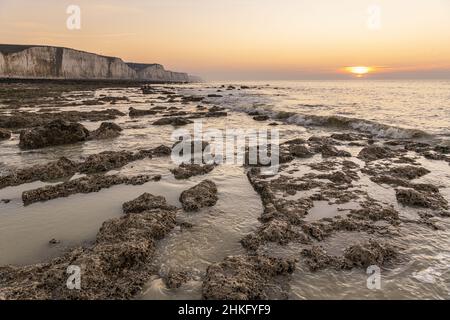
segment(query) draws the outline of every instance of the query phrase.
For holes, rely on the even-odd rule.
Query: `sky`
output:
[[[38,0],[0,0],[0,44],[42,44],[68,47],[110,56],[117,56],[128,62],[161,63],[168,69],[188,72],[210,80],[348,79],[356,76],[346,71],[348,66],[368,66],[373,68],[364,78],[450,78],[450,0],[192,0]],[[73,17],[66,10],[71,4],[80,7],[80,28],[71,29],[67,28],[67,20]]]

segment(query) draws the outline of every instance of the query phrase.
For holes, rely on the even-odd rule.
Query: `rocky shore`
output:
[[[151,184],[177,187],[172,205],[162,196],[147,192],[122,204],[122,216],[105,221],[92,242],[71,248],[57,258],[31,265],[8,265],[0,267],[0,299],[129,299],[139,297],[152,277],[162,277],[166,288],[175,292],[183,291],[188,282],[198,280],[202,299],[287,299],[291,297],[293,279],[299,275],[354,271],[365,273],[366,268],[374,265],[384,270],[405,265],[410,258],[411,248],[421,244],[404,241],[409,229],[415,226],[427,237],[445,229],[449,216],[448,181],[424,180],[434,174],[434,164],[449,169],[450,147],[442,142],[381,138],[371,133],[336,129],[291,136],[294,127],[284,122],[279,114],[275,119],[255,111],[242,114],[217,105],[216,100],[237,90],[259,90],[253,87],[225,85],[210,88],[204,95],[194,95],[177,87],[163,86],[147,86],[133,91],[134,97],[123,96],[129,91],[119,90],[121,95],[86,97],[86,92],[70,91],[49,103],[39,99],[33,110],[22,110],[29,102],[17,109],[17,99],[0,99],[0,148],[12,148],[23,157],[51,153],[53,160],[45,160],[33,165],[1,166],[0,192],[22,187],[20,208],[61,198],[76,197],[126,185],[146,188]],[[223,186],[227,177],[220,177],[224,164],[193,163],[195,141],[191,142],[191,161],[174,166],[169,157],[178,143],[165,139],[161,146],[156,140],[149,148],[139,148],[136,141],[157,139],[159,135],[168,135],[177,127],[189,128],[196,118],[225,126],[243,121],[245,126],[253,125],[263,128],[277,126],[282,132],[278,155],[280,164],[276,173],[266,171],[269,164],[249,163],[249,147],[241,171],[258,196],[263,208],[251,231],[240,235],[236,242],[243,251],[209,262],[207,267],[195,272],[180,265],[177,270],[162,274],[159,252],[166,243],[162,240],[183,232],[198,237],[196,225],[186,222],[193,216],[226,214],[222,201],[228,192]],[[62,156],[53,150],[79,145],[81,151],[91,143],[99,150],[103,144],[115,149],[70,156]],[[66,286],[67,268],[72,265],[82,266],[81,290],[71,290]],[[153,129],[151,138],[140,138],[139,134],[148,128]],[[89,110],[60,110],[79,105],[89,106]],[[209,142],[199,141],[201,151],[209,147]],[[152,171],[157,161],[163,173]],[[36,187],[26,185],[37,182],[44,184]],[[15,88],[17,97],[24,88]],[[266,148],[258,145],[251,148]]]

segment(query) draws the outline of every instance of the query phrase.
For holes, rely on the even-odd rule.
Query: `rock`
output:
[[[205,180],[189,189],[182,192],[180,196],[180,201],[185,211],[197,211],[203,207],[208,206],[214,206],[218,200],[217,193],[217,188],[214,182],[209,180]]]
[[[327,268],[332,268],[337,270],[346,269],[352,269],[353,267],[366,268],[372,265],[376,265],[381,267],[394,258],[398,253],[396,248],[386,243],[381,244],[371,238],[369,241],[363,243],[352,245],[344,250],[344,256],[334,256],[327,254],[323,247],[319,246],[314,246],[308,249],[304,249],[301,255],[305,258],[305,262],[311,271],[315,271]]]
[[[265,224],[258,228],[256,232],[248,235],[244,237],[241,241],[242,246],[249,250],[256,250],[259,246],[268,242],[272,242],[284,245],[294,240],[300,240],[304,243],[309,242],[305,235],[298,232],[294,230],[289,222],[277,219],[273,219]]]
[[[177,179],[187,179],[193,176],[202,175],[206,174],[212,171],[215,167],[215,165],[209,164],[204,165],[192,164],[187,164],[183,163],[177,168],[171,169],[170,171],[175,175],[173,176]]]
[[[23,149],[33,149],[79,142],[86,141],[89,137],[89,132],[82,124],[68,122],[61,120],[54,120],[46,125],[21,131],[19,147]]]
[[[223,108],[218,106],[214,106],[210,108],[209,107],[208,112],[209,112],[213,113],[222,111],[225,109]]]
[[[448,203],[439,193],[435,193],[422,191],[422,192],[411,189],[396,189],[396,197],[399,203],[407,206],[428,208],[435,209],[443,209],[448,210]]]
[[[120,101],[129,101],[129,98],[125,96],[119,97],[109,96],[105,96],[100,98],[99,97],[98,101],[107,102],[109,102],[111,104],[115,104]]]
[[[172,150],[170,147],[163,145],[161,145],[153,149],[152,150],[152,155],[157,156],[168,156],[171,154]]]
[[[431,146],[429,143],[419,142],[407,142],[404,147],[404,149],[410,151],[414,151],[418,153],[429,151],[431,150]]]
[[[229,114],[227,112],[223,111],[213,111],[209,110],[208,112],[202,114],[202,116],[206,118],[217,117],[225,117]],[[195,118],[195,115],[194,117],[191,118]]]
[[[186,272],[180,271],[182,272],[178,272],[170,271],[168,275],[163,278],[164,282],[169,289],[175,289],[179,288],[185,283],[189,280],[189,274]]]
[[[188,115],[188,112],[186,111],[177,111],[175,112],[169,112],[163,115],[163,117],[177,117],[184,116]],[[194,114],[196,114],[195,112]]]
[[[330,137],[336,140],[345,141],[354,141],[359,140],[362,138],[354,134],[350,133],[334,133],[336,134],[332,134]]]
[[[391,149],[384,147],[376,145],[371,145],[362,149],[358,155],[358,158],[367,162],[388,158],[392,158],[396,155],[395,154]]]
[[[114,169],[120,168],[132,161],[135,160],[134,156],[131,152],[123,151],[105,151],[97,154],[89,155],[84,162],[80,164],[79,171],[82,173],[96,173],[105,172]]]
[[[317,175],[316,177],[319,179],[327,179],[337,184],[351,184],[353,178],[341,171],[336,171],[336,172],[329,174],[325,174]]]
[[[169,147],[164,145],[161,145],[157,147],[152,149],[143,149],[139,150],[135,155],[134,153],[134,157],[136,160],[140,159],[156,157],[162,157],[171,155],[172,151],[173,150]]]
[[[146,110],[136,109],[132,107],[130,107],[129,110],[129,116],[132,117],[137,117],[149,115],[153,115],[157,114],[157,111],[155,110]]]
[[[313,156],[314,154],[307,146],[299,144],[292,144],[291,146],[290,144],[289,150],[290,154],[296,157],[301,158],[307,158]]]
[[[269,257],[267,256],[260,255],[256,256],[231,256],[226,258],[221,262],[210,265],[207,269],[205,278],[203,282],[202,291],[203,299],[210,300],[261,300],[287,298],[286,292],[278,280],[276,276],[291,274],[295,268],[295,261],[293,260]]]
[[[217,94],[216,94],[208,94],[207,97],[212,98],[219,98],[224,96]]]
[[[95,174],[54,185],[50,185],[32,190],[24,191],[22,194],[22,199],[25,206],[40,201],[46,201],[62,197],[67,197],[73,194],[97,192],[102,189],[121,184],[140,185],[150,181],[160,180],[160,175],[152,176],[144,175],[129,177],[114,175],[105,175]]]
[[[266,115],[257,115],[253,117],[253,120],[258,121],[267,121],[270,117]]]
[[[344,265],[346,268],[357,267],[366,268],[373,265],[380,267],[393,258],[397,255],[397,250],[392,246],[388,244],[382,243],[382,244],[373,239],[372,239],[364,243],[353,245],[348,248],[344,250]]]
[[[146,210],[160,208],[167,210],[176,210],[176,207],[168,205],[165,198],[161,196],[155,196],[149,193],[145,193],[140,196],[132,201],[126,202],[123,205],[123,213],[138,213],[142,212]]]
[[[49,242],[50,245],[55,245],[60,243],[60,241],[53,238],[53,240],[52,238]]]
[[[320,148],[322,155],[322,157],[326,158],[329,157],[351,157],[351,154],[348,152],[343,150],[339,150],[333,146],[329,145],[330,144],[325,144]]]
[[[5,129],[1,129],[0,127],[0,141],[2,140],[6,140],[11,138],[11,132]]]
[[[124,151],[106,151],[96,154],[90,155],[82,162],[78,163],[63,157],[56,161],[41,165],[37,165],[25,168],[14,170],[8,174],[0,177],[0,189],[9,186],[13,186],[36,181],[52,181],[65,178],[69,178],[78,172],[89,174],[104,172],[120,168],[131,162],[148,157],[159,156],[166,156],[171,154],[171,148],[167,146],[162,145],[153,149],[145,150],[141,150],[135,153]]]
[[[296,139],[289,140],[283,143],[282,145],[290,145],[288,146],[295,145],[306,145],[307,141],[301,138],[294,138]]]
[[[45,112],[47,113],[23,112],[16,112],[9,116],[0,116],[0,128],[28,128],[46,125],[50,122],[57,120],[62,120],[70,122],[89,121],[103,121],[115,119],[119,116],[123,116],[125,114],[116,109],[108,109],[104,110],[80,111]]]
[[[194,226],[194,224],[188,222],[182,221],[177,221],[177,227],[178,225],[181,231],[188,230],[192,229]]]
[[[326,136],[310,136],[312,137],[308,138],[308,143],[312,146],[316,146],[320,149],[321,148],[325,145],[333,145],[338,144],[340,143],[330,137]]]
[[[95,130],[90,133],[90,138],[93,139],[107,139],[114,138],[120,135],[120,133],[123,129],[118,125],[114,123],[110,122],[103,122],[98,129]]]
[[[445,161],[450,162],[450,157],[445,155],[434,152],[427,151],[421,154],[427,159],[436,160]]]
[[[193,123],[191,120],[180,117],[166,117],[168,118],[163,118],[159,119],[152,123],[152,125],[166,125],[181,126]]]
[[[450,145],[438,145],[434,147],[434,151],[445,154],[450,154]]]
[[[344,160],[342,163],[343,168],[348,169],[359,169],[360,167],[359,165],[353,162],[348,160]]]
[[[10,202],[12,200],[8,199],[1,199],[0,201],[6,204]]]
[[[311,271],[315,271],[323,269],[330,267],[339,270],[342,266],[342,260],[341,258],[329,255],[327,253],[323,247],[315,245],[307,249],[303,249],[301,253],[304,258],[305,263]]]
[[[359,209],[353,209],[349,215],[349,217],[353,217],[357,219],[365,219],[375,221],[383,220],[388,221],[394,223],[398,222],[399,218],[399,213],[394,208],[390,207],[381,208],[376,206],[370,206],[365,208]]]
[[[156,93],[156,90],[154,89],[150,86],[143,86],[142,88],[141,86],[141,90],[143,94],[151,94]]]
[[[412,166],[400,166],[392,169],[389,172],[391,175],[404,179],[410,180],[418,178],[427,174],[431,172],[430,171],[422,167]]]
[[[43,165],[37,165],[22,169],[18,169],[7,175],[0,177],[0,189],[9,186],[16,186],[25,183],[30,183],[36,181],[41,181],[46,182],[59,179],[72,177],[77,172],[78,168],[78,163],[72,161],[62,156],[59,160]]]

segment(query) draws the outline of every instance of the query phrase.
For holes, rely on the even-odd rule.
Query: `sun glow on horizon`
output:
[[[355,66],[351,67],[347,67],[346,70],[352,73],[358,75],[356,76],[361,76],[366,74],[374,70],[373,69],[373,68],[365,66]]]

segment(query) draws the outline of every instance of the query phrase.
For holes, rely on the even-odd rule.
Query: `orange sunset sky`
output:
[[[367,66],[372,68],[364,77],[383,78],[450,78],[450,0],[258,0],[130,0],[126,1],[82,0],[63,1],[59,0],[0,0],[0,44],[40,44],[64,46],[106,55],[117,56],[127,61],[165,64],[165,68],[197,74],[207,79],[330,79],[355,77],[346,66]],[[78,5],[81,10],[81,29],[69,30],[66,25],[67,16],[66,10],[69,5]]]

